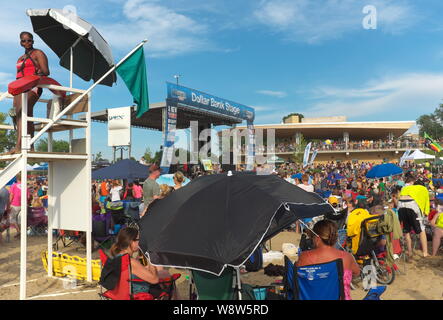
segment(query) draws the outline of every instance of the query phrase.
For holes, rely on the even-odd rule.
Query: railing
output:
[[[405,141],[383,142],[375,142],[371,143],[361,142],[351,142],[346,145],[345,143],[327,144],[311,144],[311,150],[317,149],[319,153],[336,152],[343,152],[356,151],[360,152],[369,151],[392,151],[412,149],[425,149],[426,147],[422,141]],[[292,153],[296,152],[297,148],[295,144],[282,144],[276,143],[276,145],[268,151],[277,154],[288,153]],[[256,153],[262,154],[268,152],[266,146],[256,146]],[[242,145],[241,153],[244,154],[246,149]]]

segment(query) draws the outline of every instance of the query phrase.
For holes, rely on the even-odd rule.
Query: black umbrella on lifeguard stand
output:
[[[82,79],[86,81],[94,80],[95,83],[114,65],[114,61],[110,47],[94,26],[77,16],[75,13],[60,9],[28,9],[27,14],[30,18],[32,23],[34,32],[49,46],[60,59],[60,65],[71,71],[70,84],[72,88],[72,74],[74,73]],[[116,81],[116,75],[113,71],[109,76],[99,83],[111,87]]]

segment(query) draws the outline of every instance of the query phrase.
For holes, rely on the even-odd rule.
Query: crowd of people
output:
[[[390,139],[351,141],[347,143],[343,140],[328,140],[322,141],[312,141],[311,148],[312,150],[327,151],[361,150],[400,149],[415,149],[424,147],[425,139],[398,139],[394,140]],[[294,139],[288,138],[276,141],[276,145],[271,148],[263,145],[261,146],[256,145],[256,153],[261,154],[268,152],[281,153],[297,152],[297,144]],[[241,149],[242,153],[246,153],[246,147],[243,145]]]
[[[16,234],[14,238],[16,239],[20,238],[21,218],[21,192],[22,188],[20,172],[16,177],[11,180],[6,186],[0,189],[0,244],[3,240],[2,233],[9,230],[11,228],[16,230]],[[47,206],[47,197],[48,185],[46,179],[39,178],[34,176],[28,180],[27,191],[27,206],[31,209],[41,209],[43,212]],[[33,214],[31,211],[28,216]]]
[[[432,256],[436,255],[440,246],[443,218],[440,214],[443,207],[443,198],[439,198],[439,192],[443,193],[439,185],[433,185],[433,178],[441,178],[441,173],[432,173],[426,165],[411,164],[405,166],[404,174],[391,177],[376,179],[365,178],[367,173],[374,165],[370,163],[337,163],[331,162],[324,165],[318,165],[305,170],[296,164],[282,164],[276,172],[283,178],[307,191],[316,192],[321,195],[341,199],[343,209],[348,208],[347,214],[351,214],[350,208],[361,208],[369,210],[375,207],[380,206],[392,209],[397,215],[403,225],[408,255],[412,255],[411,233],[419,235],[423,258],[428,256],[426,231],[433,236]],[[302,177],[295,175],[298,171],[304,173]],[[421,186],[417,189],[409,188],[411,186]]]
[[[393,212],[395,219],[401,226],[400,234],[404,238],[406,254],[410,257],[414,254],[412,243],[414,236],[420,244],[423,258],[438,255],[443,235],[443,197],[439,198],[439,192],[443,193],[443,186],[433,184],[433,178],[442,179],[442,174],[437,172],[432,173],[430,165],[409,163],[404,166],[404,174],[385,178],[373,179],[365,178],[368,171],[372,169],[374,163],[331,162],[313,165],[304,168],[298,163],[284,163],[276,168],[272,165],[259,165],[254,169],[261,174],[274,174],[308,192],[314,192],[320,195],[333,206],[337,215],[323,220],[315,219],[311,226],[308,221],[302,221],[295,226],[296,232],[303,233],[308,225],[312,232],[312,249],[301,252],[297,264],[301,266],[329,261],[334,258],[343,260],[346,297],[350,298],[349,289],[350,281],[361,272],[352,254],[337,248],[338,229],[347,229],[348,236],[352,234],[353,220],[356,216],[369,217],[373,215],[384,215],[388,211]],[[145,181],[110,180],[92,181],[92,198],[93,214],[106,214],[106,203],[130,202],[139,204],[139,218],[149,213],[149,209],[152,204],[166,198],[173,192],[183,187],[186,178],[194,179],[202,175],[222,172],[219,166],[215,172],[208,172],[196,166],[185,173],[178,171],[173,175],[173,185],[161,184],[156,183],[161,174],[161,168],[154,164],[149,167],[149,176]],[[10,227],[17,230],[16,237],[20,237],[21,183],[19,174],[15,182],[0,190],[0,205],[4,208],[0,227],[2,232]],[[116,257],[126,253],[133,254],[138,251],[138,231],[128,228],[114,229],[117,237],[111,251],[112,255]],[[155,287],[161,277],[168,276],[167,270],[155,267],[149,264],[141,266],[134,262],[133,276],[144,281],[144,288]],[[32,178],[28,180],[28,206],[33,207],[43,207],[48,186],[46,180]],[[387,250],[388,238],[380,238],[380,248]],[[429,251],[428,240],[432,244]]]

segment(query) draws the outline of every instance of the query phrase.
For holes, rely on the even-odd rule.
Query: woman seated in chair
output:
[[[144,280],[140,281],[132,282],[132,293],[135,294],[143,292],[150,293],[155,296],[155,285],[159,283],[158,269],[149,263],[144,267],[138,259],[133,258],[134,253],[138,252],[139,248],[139,233],[136,228],[126,227],[128,228],[121,229],[118,234],[116,243],[112,245],[110,251],[112,256],[116,257],[120,255],[128,254],[131,258],[131,272],[132,270],[131,279],[134,280]]]
[[[298,267],[329,262],[338,259],[342,259],[344,270],[344,276],[343,276],[345,296],[346,300],[351,300],[350,291],[350,286],[353,275],[358,276],[360,273],[360,269],[358,265],[351,254],[347,252],[339,250],[334,247],[337,242],[338,234],[337,226],[333,221],[327,220],[323,220],[316,223],[313,228],[314,233],[312,237],[315,250],[303,251],[300,255],[297,264]]]

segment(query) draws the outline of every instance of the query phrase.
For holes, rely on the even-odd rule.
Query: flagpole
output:
[[[82,99],[107,77],[126,60],[136,51],[145,44],[149,40],[145,39],[132,50],[123,58],[115,65],[110,69],[96,82],[88,89],[78,97],[59,113],[54,119],[50,119],[49,123],[46,124],[33,138],[30,142],[30,146],[39,138],[56,122],[62,117],[75,105]]]

